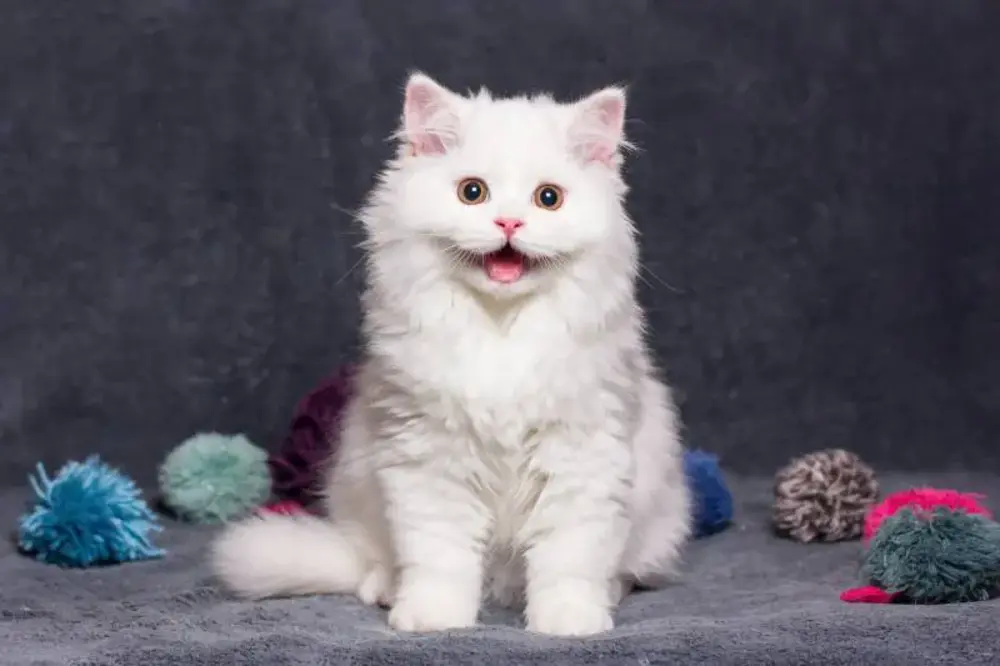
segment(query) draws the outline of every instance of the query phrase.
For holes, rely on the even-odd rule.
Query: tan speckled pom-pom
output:
[[[772,511],[773,525],[779,534],[804,543],[818,541],[831,542],[860,538],[866,512],[877,500],[879,490],[874,471],[855,454],[841,449],[829,449],[808,454],[793,460],[777,473],[774,487],[775,501]]]

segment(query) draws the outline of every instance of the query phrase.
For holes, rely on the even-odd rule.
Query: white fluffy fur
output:
[[[317,593],[354,593],[365,602],[390,605],[389,624],[398,630],[427,631],[474,626],[484,591],[507,603],[524,602],[528,630],[559,635],[587,635],[612,628],[612,609],[633,584],[657,584],[672,573],[689,530],[689,506],[674,406],[666,386],[657,378],[643,336],[643,317],[634,295],[637,261],[635,233],[622,202],[626,189],[619,172],[625,99],[621,89],[606,89],[570,105],[545,97],[493,99],[486,93],[460,97],[418,73],[408,81],[398,156],[388,164],[361,215],[368,235],[369,279],[364,301],[367,353],[328,482],[329,520],[268,516],[228,527],[212,549],[217,575],[235,592],[248,597]],[[505,240],[492,221],[500,216],[525,221],[513,243],[539,263],[514,284],[492,283],[470,257],[499,249]],[[479,205],[464,205],[456,196],[457,182],[474,175],[489,185],[490,199]],[[555,183],[565,190],[564,206],[554,212],[534,206],[531,194],[540,183]]]

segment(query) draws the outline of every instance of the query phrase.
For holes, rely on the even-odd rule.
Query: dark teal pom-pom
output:
[[[947,603],[987,600],[1000,591],[1000,525],[986,516],[940,508],[929,514],[918,515],[905,508],[885,519],[872,540],[864,562],[864,571],[873,584],[890,593],[900,594],[907,600],[918,603]]]
[[[82,462],[70,462],[61,468],[54,479],[50,479],[41,463],[37,467],[37,475],[29,478],[36,496],[36,503],[32,510],[21,517],[19,524],[19,548],[40,561],[66,567],[83,567],[160,557],[164,552],[151,543],[150,534],[159,530],[155,515],[142,498],[141,493],[132,480],[93,456]]]

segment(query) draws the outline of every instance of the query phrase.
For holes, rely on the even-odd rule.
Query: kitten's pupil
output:
[[[547,187],[542,189],[539,195],[539,200],[542,205],[549,208],[554,207],[558,202],[558,194],[552,187]]]
[[[481,188],[479,184],[475,182],[470,182],[465,185],[464,192],[465,198],[471,201],[478,200],[481,195]]]

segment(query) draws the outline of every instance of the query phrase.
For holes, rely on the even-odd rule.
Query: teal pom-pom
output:
[[[988,516],[938,508],[929,514],[917,515],[910,508],[904,508],[884,520],[872,540],[864,562],[864,571],[873,584],[890,593],[899,594],[909,601],[919,603],[947,603],[988,600],[1000,590],[1000,525]]]
[[[254,445],[243,435],[232,436],[215,433],[206,433],[194,436],[182,443],[168,455],[159,470],[159,481],[163,503],[181,518],[200,523],[211,523],[229,520],[244,515],[264,502],[270,494],[270,478],[266,451]]]
[[[19,520],[19,549],[45,563],[68,567],[83,567],[136,561],[163,556],[163,551],[150,542],[151,533],[159,531],[155,515],[142,498],[141,493],[132,480],[100,461],[96,455],[81,462],[72,461],[63,466],[54,479],[50,479],[41,463],[37,467],[37,476],[28,477],[36,496],[36,505]]]

